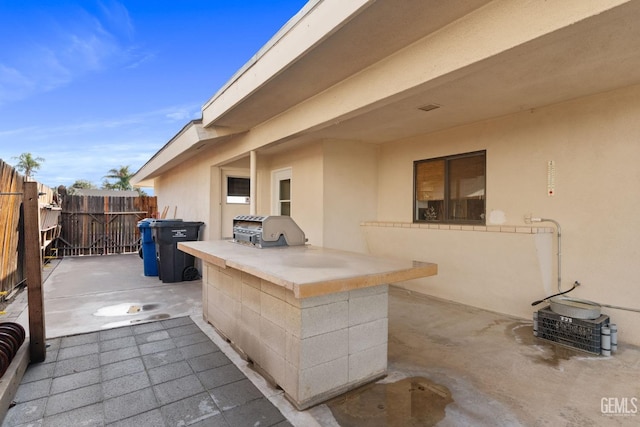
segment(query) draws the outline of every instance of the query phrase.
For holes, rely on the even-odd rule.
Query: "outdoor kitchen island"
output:
[[[437,274],[437,264],[389,259],[307,245],[274,247],[261,249],[224,240],[185,242],[178,243],[178,249],[203,260],[203,306],[204,318],[251,360],[268,379],[282,388],[286,396],[297,408],[302,410],[385,375],[387,370],[388,314],[388,284]]]

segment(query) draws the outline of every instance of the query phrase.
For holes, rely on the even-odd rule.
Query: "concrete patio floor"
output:
[[[637,410],[640,405],[640,348],[624,343],[624,331],[620,331],[618,352],[610,357],[595,356],[534,339],[531,322],[411,293],[391,286],[389,309],[389,374],[386,378],[303,412],[296,411],[279,390],[270,385],[219,336],[212,327],[201,319],[201,281],[165,284],[154,277],[142,276],[142,263],[136,255],[87,258],[65,258],[49,271],[44,287],[47,336],[52,342],[51,353],[60,352],[56,345],[64,345],[65,339],[56,337],[78,336],[67,341],[92,339],[113,331],[138,330],[142,336],[144,328],[162,327],[168,333],[180,323],[190,319],[242,374],[242,386],[253,385],[293,426],[310,426],[599,426],[638,425],[640,420]],[[26,325],[28,315],[19,302],[8,310],[13,318]],[[136,420],[136,426],[157,425],[157,418],[145,425],[143,419],[125,418],[122,424]],[[12,420],[9,413],[4,425],[17,425]],[[196,425],[212,425],[212,417]],[[31,425],[49,425],[37,418]],[[615,312],[606,313],[615,323]],[[17,393],[24,396],[24,383]],[[89,405],[76,409],[88,411]],[[57,395],[51,389],[48,398]],[[139,339],[136,345],[146,345]]]
[[[389,333],[388,376],[377,383],[335,399],[327,405],[309,410],[325,426],[376,426],[399,425],[477,426],[640,426],[640,348],[624,343],[624,331],[620,331],[617,353],[610,357],[597,356],[553,344],[533,337],[533,320],[519,319],[428,297],[391,287],[389,303]],[[615,323],[615,312],[607,313]]]
[[[47,357],[45,362],[29,366],[16,393],[15,406],[8,410],[2,426],[20,426],[133,425],[137,427],[171,425],[231,426],[258,423],[264,426],[277,426],[296,425],[318,425],[310,415],[296,411],[279,390],[269,384],[258,374],[202,319],[201,298],[201,280],[165,284],[156,277],[144,277],[142,260],[136,255],[115,255],[111,256],[67,258],[47,264],[43,271]],[[6,320],[21,323],[28,330],[27,292],[22,292],[7,308]]]

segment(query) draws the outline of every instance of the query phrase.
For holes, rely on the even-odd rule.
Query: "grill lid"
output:
[[[268,216],[246,215],[239,215],[234,218],[233,223],[233,240],[238,243],[242,243],[251,245],[260,248],[276,246],[299,245],[304,245],[306,242],[305,234],[289,216]]]

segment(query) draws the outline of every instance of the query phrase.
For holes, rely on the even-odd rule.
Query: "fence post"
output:
[[[46,356],[45,343],[45,334],[44,311],[42,284],[42,255],[40,241],[39,205],[38,200],[39,196],[36,182],[24,182],[23,202],[25,249],[25,274],[27,282],[29,322],[30,342],[30,362],[43,362]]]

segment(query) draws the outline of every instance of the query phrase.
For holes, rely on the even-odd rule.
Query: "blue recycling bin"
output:
[[[139,221],[137,225],[140,231],[141,237],[141,251],[140,255],[143,260],[144,276],[158,276],[158,263],[156,255],[156,246],[152,235],[151,222],[156,220],[152,218],[146,218],[140,221]]]

